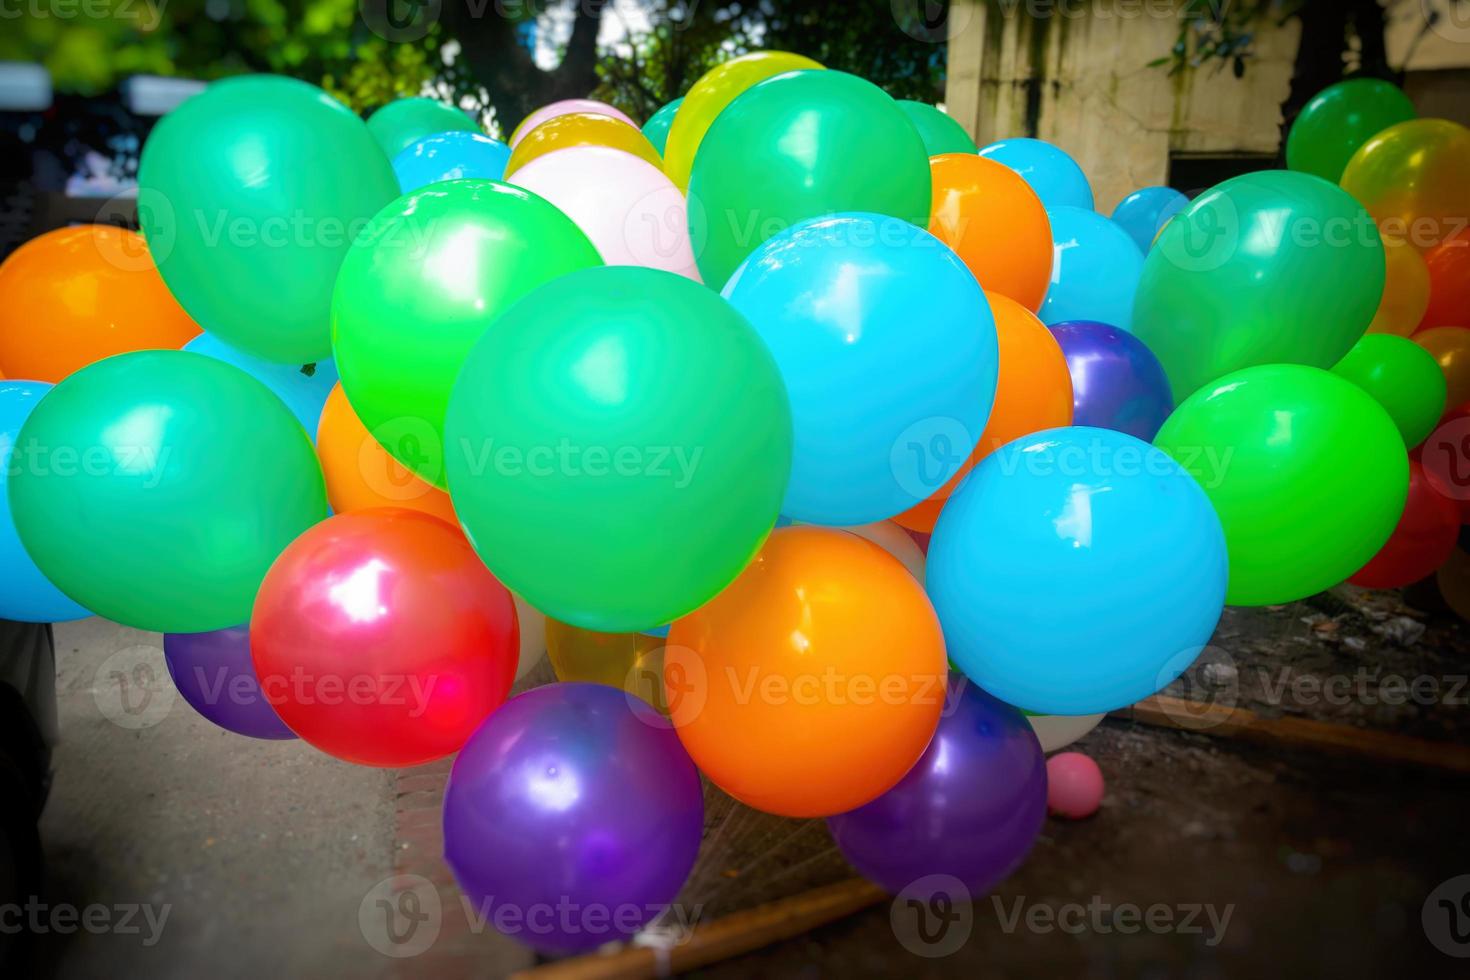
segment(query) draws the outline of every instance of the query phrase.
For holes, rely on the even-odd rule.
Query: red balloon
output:
[[[1390,538],[1370,562],[1349,579],[1351,583],[1368,588],[1384,589],[1405,586],[1428,576],[1447,560],[1455,547],[1460,527],[1460,514],[1456,502],[1444,497],[1431,485],[1420,462],[1410,459],[1410,483],[1404,511]]]
[[[486,717],[504,701],[514,679],[518,652],[518,628],[513,601],[508,591],[488,571],[458,529],[433,516],[407,509],[383,508],[339,514],[307,530],[284,551],[269,570],[257,595],[250,627],[252,654],[263,694],[293,732],[326,753],[351,762],[394,768],[421,764],[456,752]]]
[[[1438,326],[1470,327],[1470,229],[1463,229],[1425,253],[1424,257],[1430,280],[1429,304],[1418,328],[1422,330]]]
[[[1428,438],[1410,455],[1422,462],[1427,480],[1440,495],[1456,503],[1459,509],[1461,523],[1470,523],[1470,401],[1449,410]]]

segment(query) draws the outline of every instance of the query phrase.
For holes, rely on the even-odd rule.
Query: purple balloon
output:
[[[1074,390],[1074,425],[1104,428],[1124,432],[1150,443],[1173,408],[1171,388],[1160,362],[1141,340],[1122,329],[1096,321],[1076,320],[1055,324],[1049,328],[1061,346],[1068,363]]]
[[[538,949],[570,953],[632,935],[673,901],[693,866],[703,831],[703,798],[699,774],[667,721],[641,700],[611,687],[586,683],[557,683],[524,692],[490,715],[458,754],[446,789],[443,807],[445,858],[478,919]]]
[[[915,766],[896,786],[863,807],[827,819],[839,849],[861,874],[896,895],[930,875],[949,875],[961,881],[972,897],[980,897],[1019,867],[1042,828],[1046,806],[1045,760],[1035,733],[1021,711],[989,695],[959,673],[951,673],[945,710],[931,743]]]
[[[208,720],[225,729],[249,737],[265,739],[289,739],[297,737],[284,723],[261,691],[251,656],[248,627],[242,626],[200,633],[164,635],[164,649],[166,664],[177,690],[186,701]]]

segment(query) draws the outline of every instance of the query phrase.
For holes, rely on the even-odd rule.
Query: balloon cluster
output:
[[[217,82],[162,120],[146,143],[140,170],[140,235],[96,226],[42,235],[0,266],[0,371],[31,380],[0,382],[2,616],[42,621],[98,614],[166,636],[168,666],[183,695],[214,723],[255,738],[299,737],[336,757],[367,765],[407,766],[458,753],[444,803],[446,857],[466,893],[527,912],[498,926],[543,950],[578,950],[637,931],[673,899],[693,866],[703,828],[700,774],[742,802],[779,815],[827,818],[842,853],[885,888],[944,873],[978,895],[1016,868],[1037,836],[1049,803],[1044,755],[1178,677],[1209,639],[1224,606],[1290,602],[1346,580],[1387,587],[1426,576],[1448,558],[1462,517],[1470,419],[1470,235],[1437,233],[1470,210],[1470,131],[1418,118],[1392,85],[1351,82],[1324,92],[1296,120],[1285,170],[1245,174],[1195,196],[1145,187],[1102,216],[1082,168],[1058,147],[1030,138],[978,146],[945,114],[794,54],[762,51],[721,64],[640,129],[614,106],[578,98],[537,109],[502,144],[458,110],[423,98],[391,103],[364,122],[316,87],[261,75]],[[1095,809],[1102,777],[1066,759],[1070,787],[1051,807],[1077,817]],[[505,699],[545,649],[560,682]]]

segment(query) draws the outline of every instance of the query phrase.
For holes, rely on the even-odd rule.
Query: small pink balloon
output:
[[[1089,756],[1076,752],[1066,752],[1051,756],[1046,763],[1048,784],[1047,801],[1049,811],[1055,815],[1070,819],[1082,819],[1093,815],[1099,807],[1104,793],[1104,780],[1098,765]]]
[[[701,282],[689,233],[688,205],[683,194],[658,168],[628,152],[604,146],[576,146],[550,152],[532,160],[515,171],[508,182],[541,196],[569,216],[588,237],[607,265],[627,265],[661,269]]]
[[[611,116],[637,128],[637,124],[626,114],[607,103],[590,99],[568,99],[549,104],[530,113],[514,130],[508,142],[509,147],[513,148],[534,128],[555,117],[574,112],[593,112]]]

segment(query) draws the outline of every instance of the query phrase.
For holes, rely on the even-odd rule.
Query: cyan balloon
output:
[[[1158,233],[1169,219],[1188,205],[1189,199],[1185,194],[1172,188],[1160,186],[1149,186],[1136,191],[1124,198],[1115,208],[1111,219],[1130,236],[1143,254],[1148,253]]]
[[[1129,705],[1160,690],[1187,668],[1210,638],[1223,608],[1228,573],[1225,537],[1209,497],[1191,475],[1165,453],[1125,433],[1089,427],[1068,427],[1041,431],[1008,444],[985,458],[942,510],[929,545],[926,586],[942,625],[950,659],[984,690],[1013,705],[1041,714],[1076,715],[1104,712]]]
[[[1037,194],[1048,210],[1060,207],[1077,207],[1089,210],[1094,209],[1094,197],[1085,173],[1072,157],[1054,145],[1041,140],[1029,138],[1014,138],[994,142],[980,149],[978,154],[1003,164],[1022,176]]]
[[[90,612],[67,597],[44,576],[24,549],[12,518],[7,485],[12,466],[26,466],[27,456],[23,446],[20,455],[15,455],[17,435],[23,422],[53,385],[44,382],[0,380],[0,578],[4,584],[0,591],[0,618],[23,622],[62,622],[88,617]]]
[[[280,398],[296,417],[314,443],[318,425],[325,403],[339,377],[331,358],[308,365],[288,365],[267,361],[234,348],[208,333],[203,333],[183,346],[183,350],[204,355],[235,366],[259,381]]]
[[[800,522],[841,526],[870,523],[894,516],[928,497],[955,473],[978,440],[993,401],[998,363],[996,332],[990,307],[972,274],[951,250],[927,232],[900,219],[865,213],[848,213],[804,221],[763,243],[732,276],[723,294],[754,325],[775,357],[790,397],[794,435],[792,471],[781,513]]]
[[[643,134],[661,155],[664,153],[671,127],[676,114],[685,99],[681,97],[668,103],[655,112],[642,127]]]
[[[508,145],[477,132],[451,131],[431,135],[418,140],[397,154],[393,160],[393,168],[403,192],[409,193],[438,182],[470,178],[502,180],[511,151]]]
[[[1038,315],[1047,326],[1073,320],[1091,320],[1106,323],[1127,330],[1131,329],[1133,304],[1145,258],[1127,233],[1111,220],[1093,211],[1074,207],[1062,207],[1048,211],[1054,246],[1052,277]]]

